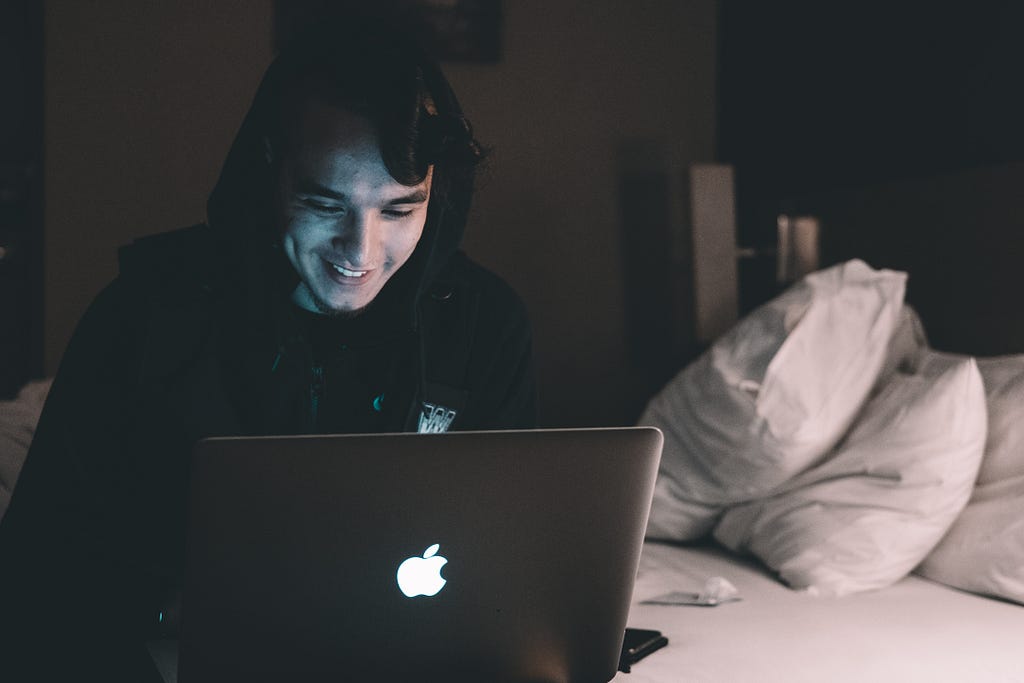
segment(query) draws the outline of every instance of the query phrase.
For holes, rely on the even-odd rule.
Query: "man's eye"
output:
[[[330,214],[339,214],[345,211],[344,207],[335,205],[329,205],[310,200],[306,200],[302,203],[309,208],[319,213]]]
[[[385,210],[381,212],[385,217],[397,219],[406,217],[412,214],[412,210]]]

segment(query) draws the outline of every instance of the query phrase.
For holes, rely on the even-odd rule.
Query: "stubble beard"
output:
[[[371,307],[376,297],[367,304],[359,308],[350,310],[334,308],[331,304],[321,297],[303,281],[302,285],[310,296],[312,302],[317,309],[319,313],[329,317],[340,319],[349,319],[358,317]]]

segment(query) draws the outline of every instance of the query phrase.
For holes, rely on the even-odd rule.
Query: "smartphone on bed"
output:
[[[619,670],[629,674],[631,665],[653,652],[668,644],[668,639],[657,630],[626,628],[622,652],[620,658]]]

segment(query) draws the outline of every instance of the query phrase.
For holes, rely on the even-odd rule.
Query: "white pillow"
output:
[[[666,438],[648,529],[648,537],[688,541],[709,533],[723,507],[764,496],[827,453],[847,430],[872,387],[887,356],[887,348],[900,315],[906,280],[905,273],[874,270],[861,261],[855,260],[810,275],[782,295],[751,313],[676,377],[650,403],[638,423],[660,427]]]
[[[824,595],[841,595],[888,586],[910,572],[942,538],[969,499],[984,450],[987,422],[983,384],[975,360],[925,351],[914,375],[898,373],[868,404],[842,444],[824,462],[799,476],[775,496],[728,510],[714,531],[716,539],[732,549],[756,554],[790,586]]]
[[[987,444],[974,491],[966,508],[940,543],[917,569],[918,574],[961,589],[1024,603],[1024,355],[980,359],[978,363],[985,386],[989,423]]]
[[[1024,355],[976,359],[984,382],[989,412],[989,433],[985,456],[980,469],[977,484],[982,486],[1024,475]],[[1024,502],[1020,511],[1024,517]]]

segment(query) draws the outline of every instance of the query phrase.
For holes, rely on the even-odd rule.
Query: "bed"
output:
[[[1024,681],[1024,659],[1019,651],[1024,635],[1024,607],[955,590],[912,575],[883,590],[832,599],[817,597],[789,589],[753,560],[738,558],[715,544],[682,545],[648,542],[644,549],[628,625],[661,630],[670,643],[632,666],[632,672],[617,674],[615,683],[756,682],[910,682]],[[644,605],[639,602],[672,590],[699,591],[707,578],[720,575],[735,585],[742,600],[712,607]]]
[[[615,679],[621,681],[1024,681],[1024,531],[1024,313],[1017,293],[1024,291],[1024,164],[1010,164],[790,198],[784,204],[796,216],[813,216],[820,226],[820,270],[742,319],[652,399],[639,423],[661,427],[667,439],[648,534],[643,556],[629,625],[664,631],[671,643]],[[696,591],[709,576],[725,576],[744,599],[709,607],[651,605],[642,601],[671,590]]]

